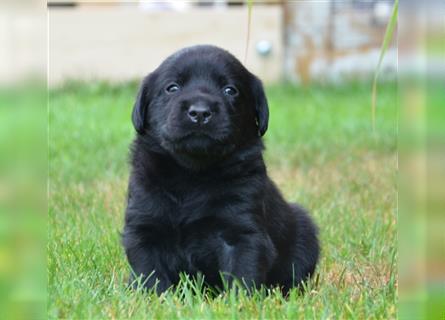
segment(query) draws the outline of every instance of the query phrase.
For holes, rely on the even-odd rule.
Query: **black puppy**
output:
[[[229,283],[236,277],[250,287],[279,286],[286,290],[303,281],[313,273],[319,254],[319,248],[315,227],[307,213],[297,205],[287,203],[268,176],[262,155],[263,145],[261,138],[268,126],[268,106],[261,82],[228,52],[213,46],[195,46],[181,50],[169,57],[153,72],[143,80],[133,111],[132,119],[137,135],[132,146],[132,168],[129,186],[123,241],[127,257],[136,277],[142,275],[148,288],[155,287],[159,293],[178,282],[180,271],[192,275],[201,273],[209,286],[222,286],[222,274]]]

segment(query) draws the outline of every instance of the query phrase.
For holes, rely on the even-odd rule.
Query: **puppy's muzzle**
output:
[[[216,117],[219,112],[221,102],[215,97],[211,95],[202,93],[184,98],[181,102],[182,108],[182,119],[187,123],[192,126],[197,126],[206,125],[212,122],[212,121],[216,121]]]
[[[203,102],[197,102],[199,103],[192,104],[189,108],[187,114],[187,115],[191,122],[198,124],[207,124],[210,120],[212,117],[213,112],[212,111],[208,104],[207,104]]]

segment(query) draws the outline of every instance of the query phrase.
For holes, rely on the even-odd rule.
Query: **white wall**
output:
[[[244,61],[247,27],[247,7],[216,8],[195,8],[184,11],[147,11],[138,6],[119,7],[93,6],[81,6],[74,8],[49,8],[49,85],[57,85],[68,79],[104,79],[114,81],[123,81],[133,79],[139,79],[158,66],[161,61],[179,48],[196,44],[215,44],[228,50]],[[279,6],[256,6],[253,11],[250,43],[246,66],[266,82],[272,82],[280,79],[282,74],[282,63],[281,10]],[[262,57],[255,51],[255,44],[261,40],[271,41],[273,49],[269,57]]]

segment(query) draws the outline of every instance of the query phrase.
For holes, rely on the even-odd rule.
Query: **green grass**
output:
[[[49,119],[50,127],[49,138],[50,156],[48,271],[48,310],[50,318],[111,318],[115,319],[134,318],[178,319],[182,318],[241,319],[266,318],[316,318],[387,319],[396,317],[397,260],[396,243],[396,167],[397,163],[396,128],[396,86],[380,85],[376,113],[376,129],[372,131],[371,110],[371,84],[357,84],[334,87],[297,88],[284,85],[267,88],[271,117],[266,139],[266,157],[269,173],[289,200],[298,201],[310,210],[320,229],[322,255],[316,274],[303,295],[294,290],[286,300],[276,289],[268,294],[259,291],[250,296],[232,291],[213,297],[195,291],[197,285],[186,279],[178,289],[169,291],[160,297],[125,289],[129,268],[120,244],[128,174],[128,147],[133,135],[130,113],[137,88],[135,84],[112,86],[103,83],[85,84],[74,83],[50,92]]]

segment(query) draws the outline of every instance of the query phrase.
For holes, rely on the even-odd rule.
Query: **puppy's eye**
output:
[[[170,94],[173,93],[174,93],[180,90],[180,86],[179,85],[175,83],[172,83],[168,85],[167,86],[165,89],[166,92]]]
[[[224,87],[223,91],[225,95],[232,96],[237,96],[238,94],[238,92],[236,88],[232,86],[228,86]]]

